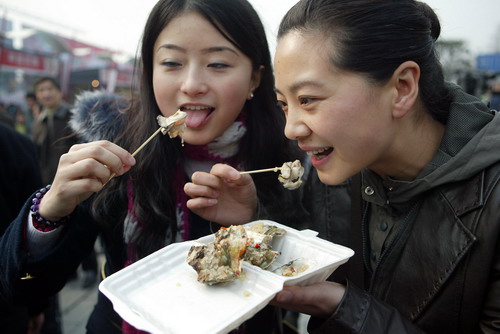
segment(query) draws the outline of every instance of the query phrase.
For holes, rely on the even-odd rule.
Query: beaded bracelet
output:
[[[47,185],[46,187],[42,188],[37,192],[32,200],[32,205],[30,209],[33,225],[36,229],[43,232],[47,232],[53,230],[58,227],[65,224],[69,218],[69,216],[64,217],[59,220],[54,222],[47,220],[40,215],[39,210],[39,205],[42,199],[51,187],[51,185]]]

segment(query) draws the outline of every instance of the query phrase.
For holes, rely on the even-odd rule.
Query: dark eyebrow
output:
[[[238,55],[238,53],[234,50],[231,48],[223,46],[220,46],[216,47],[212,47],[202,50],[203,53],[208,53],[221,52],[228,51],[233,53],[236,55]]]
[[[228,51],[234,53],[235,55],[239,55],[236,51],[231,48],[223,46],[217,46],[213,47],[210,47],[202,50],[202,53],[209,54],[207,53],[212,53]],[[186,49],[174,44],[164,44],[159,47],[157,51],[161,50],[162,48],[180,51],[181,52],[186,52]]]
[[[315,87],[320,88],[324,85],[320,83],[315,81],[311,81],[307,80],[308,81],[300,81],[295,83],[291,85],[288,89],[292,94],[294,94],[300,89],[306,86],[311,86]],[[275,87],[274,89],[276,93],[283,95],[280,90]]]
[[[158,47],[158,48],[157,52],[164,48],[166,49],[177,50],[183,52],[187,51],[183,48],[179,46],[172,44],[165,44]]]

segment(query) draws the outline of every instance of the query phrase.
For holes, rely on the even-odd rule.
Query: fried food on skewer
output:
[[[168,133],[170,138],[181,136],[181,141],[183,144],[182,133],[185,128],[185,119],[188,114],[180,110],[179,110],[174,114],[166,118],[161,115],[157,116],[157,121],[160,127],[142,144],[131,154],[133,157],[141,151],[156,135],[160,132],[165,135]],[[105,186],[110,180],[116,176],[114,172],[103,186]]]
[[[286,162],[280,167],[276,167],[272,168],[249,171],[243,171],[239,174],[251,174],[263,172],[275,172],[280,171],[280,175],[278,176],[278,180],[282,183],[285,188],[290,189],[297,189],[302,183],[301,178],[304,173],[304,169],[301,165],[300,160],[296,160],[292,162]]]
[[[182,138],[182,134],[186,127],[185,122],[185,118],[187,117],[187,113],[180,110],[168,117],[161,116],[161,115],[157,116],[157,121],[161,129],[162,134],[164,135],[168,134],[170,138],[174,138],[178,136]]]

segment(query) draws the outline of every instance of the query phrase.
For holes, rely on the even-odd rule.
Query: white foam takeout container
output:
[[[260,222],[275,225],[288,231],[284,236],[274,238],[272,247],[281,253],[268,270],[263,270],[244,261],[241,278],[232,282],[210,286],[197,281],[197,272],[185,261],[191,246],[211,242],[214,235],[206,236],[197,240],[171,244],[111,275],[100,283],[99,288],[112,302],[115,310],[121,317],[136,328],[153,333],[226,333],[237,327],[267,305],[270,300],[286,285],[307,285],[326,280],[340,265],[345,263],[354,253],[352,249],[317,238],[317,232],[310,230],[299,231],[272,221],[262,220],[245,224],[250,225]],[[271,271],[293,260],[310,267],[296,276],[286,277]]]

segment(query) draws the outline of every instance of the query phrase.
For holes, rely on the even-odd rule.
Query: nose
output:
[[[307,125],[300,112],[295,110],[289,106],[286,118],[285,135],[288,139],[295,140],[309,136],[311,134],[311,130]]]
[[[184,94],[195,97],[201,95],[205,94],[208,90],[207,82],[202,70],[198,68],[194,67],[190,67],[185,73],[185,75],[182,79],[181,90]]]

